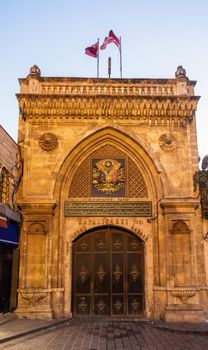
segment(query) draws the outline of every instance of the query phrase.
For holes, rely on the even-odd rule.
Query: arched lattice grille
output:
[[[81,165],[77,170],[75,174],[71,183],[69,194],[69,197],[80,198],[80,197],[83,198],[90,197],[90,189],[89,185],[90,173],[90,159],[89,157],[85,159]]]
[[[87,198],[92,197],[92,159],[123,159],[125,162],[125,197],[132,198],[148,198],[148,194],[147,187],[142,174],[138,168],[132,160],[125,153],[111,145],[107,143],[107,145],[101,147],[85,159],[78,168],[74,175],[70,186],[69,193],[69,198]]]

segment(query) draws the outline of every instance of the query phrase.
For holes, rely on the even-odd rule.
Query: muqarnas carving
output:
[[[159,139],[159,144],[161,148],[165,151],[175,151],[177,145],[176,144],[176,137],[174,135],[170,134],[162,134]]]
[[[52,133],[44,133],[39,139],[39,144],[40,148],[46,151],[51,151],[55,149],[58,145],[58,139],[56,135]]]

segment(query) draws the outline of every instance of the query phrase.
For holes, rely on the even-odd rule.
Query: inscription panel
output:
[[[144,217],[148,217],[152,215],[152,204],[150,201],[124,202],[85,202],[65,201],[65,216],[69,217],[86,216],[118,216],[135,217],[133,216],[140,217],[138,216]]]

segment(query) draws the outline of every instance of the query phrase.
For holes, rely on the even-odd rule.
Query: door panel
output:
[[[142,295],[128,295],[128,315],[138,315],[142,313],[143,311],[143,300]]]
[[[108,254],[104,253],[99,253],[101,254],[94,254],[94,293],[96,293],[103,294],[108,293],[109,289],[109,258]]]
[[[115,253],[117,254],[112,254],[112,273],[111,277],[112,283],[112,294],[117,293],[124,293],[124,258],[123,254],[119,254]]]
[[[94,314],[97,315],[101,315],[99,316],[105,315],[105,316],[109,315],[109,298],[108,294],[105,295],[103,294],[99,295],[94,295]]]
[[[95,315],[100,316],[105,315],[138,315],[144,312],[144,287],[143,278],[144,274],[143,261],[143,242],[133,235],[127,232],[118,229],[106,227],[106,229],[102,229],[90,232],[79,239],[74,243],[73,274],[73,310],[75,315]]]
[[[92,275],[91,271],[92,261],[92,256],[91,237],[90,235],[86,235],[79,239],[74,246],[74,260],[73,258],[74,266],[74,276],[73,280],[74,290],[73,294],[74,300],[74,308],[78,315],[89,315],[92,307],[91,302],[91,283]]]
[[[124,295],[114,295],[116,294],[112,295],[112,315],[123,315],[125,314],[124,301]]]
[[[75,298],[75,306],[76,314],[79,315],[90,315],[91,307],[91,297],[88,295],[83,296],[79,295],[78,297],[78,294]]]
[[[111,236],[111,248],[112,252],[116,252],[123,251],[124,249],[124,237],[123,233],[118,232],[116,231],[112,231]]]
[[[79,294],[90,294],[91,288],[90,282],[91,262],[91,255],[89,254],[77,254],[76,257],[76,262],[77,270],[76,268],[77,273],[76,278],[76,292]]]

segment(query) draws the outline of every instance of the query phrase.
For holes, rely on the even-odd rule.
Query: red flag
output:
[[[7,218],[3,217],[0,216],[0,228],[8,228]]]
[[[98,40],[97,42],[89,47],[85,48],[85,54],[86,54],[92,57],[97,58],[98,56],[99,44]]]
[[[103,43],[100,47],[101,50],[104,50],[108,44],[112,43],[113,42],[116,46],[120,48],[121,42],[120,44],[120,39],[116,36],[112,30],[109,31],[109,36],[105,38],[104,42]]]

